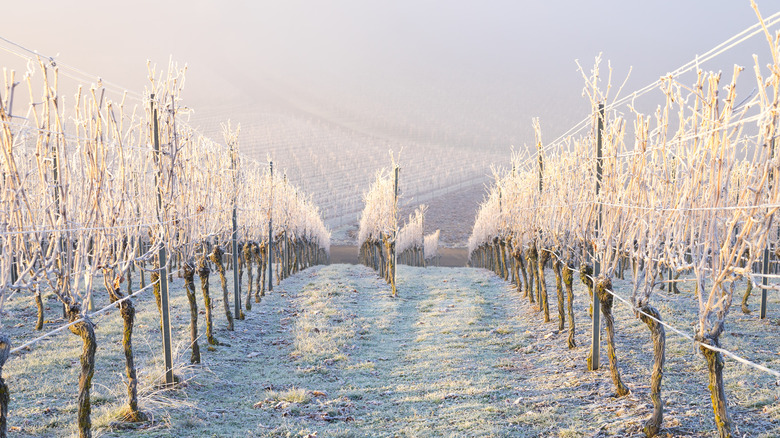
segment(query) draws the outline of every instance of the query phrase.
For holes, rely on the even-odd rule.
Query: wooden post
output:
[[[14,253],[12,253],[11,272],[11,284],[15,284],[18,279],[18,269],[17,264],[16,257]]]
[[[52,156],[53,186],[54,198],[56,209],[55,219],[59,220],[62,215],[61,200],[61,190],[59,178],[59,167],[58,150],[56,146],[51,148]],[[70,258],[70,250],[69,239],[61,235],[59,241],[60,249],[59,260],[60,266],[63,271],[63,283],[67,286],[70,282],[69,276]],[[62,304],[62,312],[63,320],[67,321],[68,317],[67,312],[67,308],[64,302]]]
[[[166,385],[170,385],[174,384],[172,357],[169,303],[167,265],[166,248],[163,240],[158,253],[160,270],[159,274],[161,303],[162,335],[164,355],[165,373],[165,381]],[[158,171],[156,176],[157,196],[157,213],[160,226],[163,227],[163,214],[161,185],[162,181],[162,155],[160,150],[159,131],[157,112],[155,105],[154,94],[152,94],[150,99],[153,121],[153,134],[155,153],[155,157],[158,164]],[[161,235],[164,240],[165,234],[163,228]]]
[[[543,166],[542,147],[541,143],[537,143],[538,160],[539,176],[538,184],[539,186],[539,191],[540,195],[541,195],[543,188]]]
[[[237,230],[237,202],[238,180],[236,161],[234,145],[232,140],[230,144],[231,161],[231,165],[233,172],[233,177],[235,189],[233,196],[232,223],[232,258],[234,293],[234,311],[235,319],[238,320],[241,313],[241,285],[239,280]]]
[[[422,267],[426,267],[425,258],[425,247],[424,249],[425,240],[424,242],[425,237],[424,226],[425,222],[424,211],[421,220],[421,250],[420,254],[421,260],[420,262]]]
[[[764,249],[763,254],[762,272],[763,274],[762,281],[762,285],[764,286],[761,290],[760,315],[760,319],[766,319],[767,295],[767,291],[768,279],[767,275],[769,274],[770,256],[769,244],[767,244]],[[748,281],[752,281],[749,278]]]
[[[399,175],[400,167],[396,164],[394,171],[394,206],[393,210],[394,218],[394,225],[393,247],[393,252],[390,256],[393,260],[391,269],[392,287],[393,296],[397,296],[396,281],[396,273],[397,255],[395,249],[395,242],[397,241],[398,233],[398,214],[397,210],[398,193]]]
[[[267,261],[267,267],[268,271],[267,276],[268,283],[267,288],[269,292],[273,290],[273,245],[272,241],[273,237],[272,219],[273,197],[273,162],[269,161],[270,177],[270,198],[268,218],[268,238]]]
[[[595,280],[600,274],[600,264],[598,256],[594,251],[593,263],[594,263],[593,277],[594,283],[594,291],[592,299],[592,306],[593,310],[592,325],[591,362],[591,370],[597,370],[599,366],[600,323],[600,301],[598,295],[595,290]],[[597,140],[596,159],[596,186],[595,195],[597,199],[599,194],[602,177],[602,142],[605,114],[604,104],[600,103],[598,107]],[[598,208],[599,214],[596,226],[596,233],[600,233],[600,228],[602,220],[602,207],[600,202]]]
[[[500,186],[498,187],[499,197],[499,232],[500,236],[498,244],[499,254],[499,261],[501,268],[501,275],[504,280],[508,282],[510,275],[510,269],[507,263],[506,252],[506,223],[503,211],[503,200],[502,202],[503,192]]]
[[[768,240],[765,249],[764,247],[762,274],[763,272],[762,284],[764,286],[761,291],[760,314],[760,319],[766,319],[767,303],[767,296],[768,290],[766,286],[768,285],[768,275],[770,271],[770,261],[771,255]],[[774,137],[771,138],[770,145],[770,162],[773,158],[774,154]],[[770,190],[773,182],[774,170],[770,171],[768,183]]]

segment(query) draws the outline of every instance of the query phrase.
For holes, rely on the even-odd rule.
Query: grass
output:
[[[310,397],[306,390],[301,388],[294,388],[280,392],[272,390],[267,391],[265,396],[267,400],[280,402],[304,404],[310,402]]]
[[[500,335],[505,335],[512,334],[514,330],[508,327],[499,327],[494,330],[495,332],[496,333]]]
[[[585,290],[576,287],[577,349],[566,349],[565,334],[556,334],[555,303],[551,302],[552,323],[547,324],[512,287],[485,270],[398,267],[399,299],[390,298],[388,286],[371,271],[361,266],[337,265],[313,268],[281,283],[237,323],[235,332],[226,332],[220,293],[215,296],[215,336],[231,345],[208,353],[202,345],[203,365],[186,367],[189,312],[178,278],[174,281],[171,306],[177,350],[177,371],[186,382],[175,390],[161,391],[152,385],[161,373],[158,324],[152,295],[137,301],[139,316],[134,342],[142,387],[142,408],[154,419],[134,429],[122,429],[113,424],[124,403],[123,360],[120,347],[121,320],[112,313],[98,320],[98,354],[93,393],[93,422],[97,433],[103,436],[335,436],[641,436],[640,426],[649,415],[650,338],[648,328],[617,303],[615,309],[619,366],[632,394],[617,400],[605,365],[597,373],[584,370],[590,328]],[[73,432],[80,341],[64,333],[9,361],[3,372],[13,393],[8,422],[14,436],[70,436]],[[688,342],[667,333],[667,357],[663,393],[667,405],[664,424],[667,436],[711,436],[714,432],[703,361]],[[742,436],[777,436],[780,431],[780,410],[774,381],[727,359],[725,377],[732,416]],[[779,369],[777,327],[740,314],[731,317],[723,345]],[[677,296],[656,297],[662,318],[687,329],[696,319],[690,305],[690,291]],[[31,303],[12,301],[4,321],[15,343],[35,335],[24,313]],[[615,281],[617,291],[629,291],[627,282]],[[780,303],[772,300],[770,309],[780,309]],[[554,282],[548,278],[548,287],[554,295]],[[213,275],[213,291],[219,280]]]

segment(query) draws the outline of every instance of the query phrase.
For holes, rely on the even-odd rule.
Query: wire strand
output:
[[[644,312],[637,308],[627,300],[613,291],[605,288],[605,291],[626,305],[634,312],[644,315],[661,324],[666,328],[690,341],[703,347],[720,353],[726,355],[739,362],[774,376],[780,379],[780,372],[769,368],[765,366],[751,361],[722,348],[703,343],[697,340],[692,336],[675,327],[668,323],[654,317]],[[555,251],[545,250],[572,271],[579,272],[579,269],[569,266],[567,262],[559,257]],[[596,278],[590,275],[585,274],[595,285]],[[595,313],[599,309],[594,309]]]
[[[65,325],[59,327],[47,333],[10,350],[10,353],[15,353],[53,335],[62,331],[80,322],[86,320],[82,317]],[[87,315],[89,319],[107,310],[109,310],[113,307],[148,290],[159,283],[159,279],[155,282],[150,284],[134,293],[114,302],[103,308]]]

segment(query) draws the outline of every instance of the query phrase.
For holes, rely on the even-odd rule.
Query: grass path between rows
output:
[[[173,401],[165,413],[165,426],[132,433],[169,436],[284,436],[296,437],[405,436],[554,436],[558,437],[641,436],[642,423],[649,415],[650,342],[648,332],[623,309],[616,308],[619,356],[624,379],[633,393],[617,400],[605,365],[598,372],[585,371],[589,322],[584,288],[577,289],[578,347],[569,351],[565,346],[565,332],[558,333],[556,323],[541,324],[541,317],[514,288],[490,272],[478,269],[398,267],[398,298],[391,297],[389,287],[369,268],[352,265],[332,265],[312,268],[282,282],[237,327],[237,332],[218,331],[219,337],[233,345],[205,355],[204,368],[198,371],[188,386],[170,395]],[[703,361],[684,353],[688,345],[670,337],[664,397],[668,405],[663,436],[711,436],[715,429],[711,419]],[[774,392],[769,392],[767,403],[732,407],[733,417],[748,436],[771,436],[778,431],[778,411],[765,412]],[[551,313],[555,314],[554,282],[550,277]],[[739,388],[735,388],[732,400],[740,399]]]
[[[264,299],[258,311],[252,311],[234,334],[220,333],[232,347],[222,347],[212,362],[206,354],[206,372],[199,373],[186,390],[186,405],[168,410],[170,428],[150,430],[149,434],[180,436],[386,436],[489,435],[522,434],[520,424],[509,424],[507,411],[516,411],[516,361],[507,335],[514,331],[504,323],[518,310],[507,296],[507,285],[483,270],[400,267],[398,274],[400,297],[391,298],[389,287],[370,270],[362,266],[336,265],[313,268],[285,281]]]

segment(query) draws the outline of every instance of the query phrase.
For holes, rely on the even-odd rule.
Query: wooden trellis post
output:
[[[272,226],[273,191],[273,162],[269,161],[270,179],[270,198],[268,218],[268,235],[267,258],[267,267],[268,271],[267,276],[268,283],[267,288],[269,292],[273,290],[273,253],[272,255],[273,248],[272,237],[273,239]]]
[[[237,233],[237,202],[238,178],[234,146],[234,142],[230,142],[231,165],[233,172],[233,178],[235,190],[233,196],[232,223],[232,255],[234,294],[234,309],[235,319],[238,320],[241,313],[241,287],[239,279]]]
[[[763,288],[761,288],[760,317],[760,319],[766,319],[768,284],[768,275],[770,271],[770,261],[771,255],[769,242],[768,241],[764,249],[762,270],[763,276],[762,280]],[[770,142],[770,161],[772,160],[774,153],[774,136]],[[770,173],[768,182],[770,191],[771,193],[771,187],[773,183],[774,169]]]
[[[597,255],[594,251],[594,267],[593,271],[594,283],[594,291],[592,295],[592,332],[591,355],[591,370],[597,370],[599,366],[600,323],[600,300],[595,289],[595,280],[600,274],[600,263]],[[602,178],[602,147],[605,112],[604,104],[600,103],[598,107],[596,157],[596,186],[595,195],[598,200]],[[595,231],[599,234],[602,220],[602,206],[599,202],[598,209],[598,217]]]
[[[421,253],[421,265],[422,267],[426,267],[425,256],[425,234],[424,223],[425,225],[424,213],[423,216],[421,220]]]
[[[393,252],[390,256],[392,259],[391,277],[392,283],[392,292],[393,296],[397,296],[396,281],[396,270],[397,256],[395,248],[395,244],[398,236],[398,216],[397,211],[398,193],[399,175],[400,167],[396,164],[394,171],[394,206],[393,211],[394,217],[394,221]]]
[[[172,385],[174,382],[172,358],[171,337],[169,307],[168,279],[166,250],[164,242],[162,241],[158,252],[160,273],[159,271],[162,329],[162,337],[164,354],[165,374],[165,381],[167,385]],[[160,150],[159,133],[157,110],[155,106],[155,97],[153,93],[150,98],[153,121],[153,135],[155,156],[158,164],[158,171],[156,176],[157,196],[157,213],[161,228],[163,227],[163,215],[162,192],[161,186],[162,180],[162,155]],[[164,229],[162,229],[161,236],[163,240],[165,235]]]

